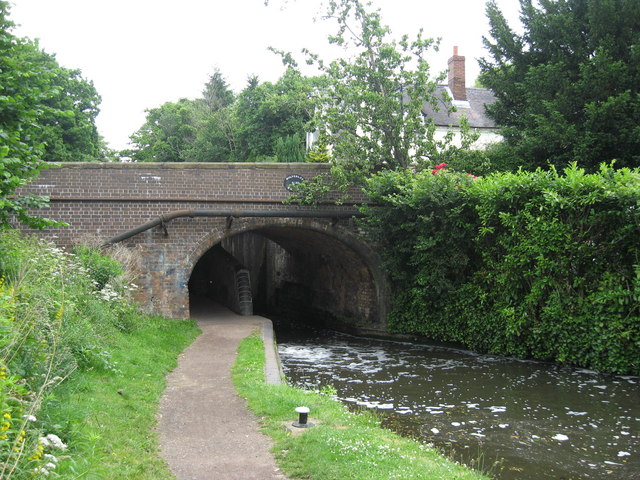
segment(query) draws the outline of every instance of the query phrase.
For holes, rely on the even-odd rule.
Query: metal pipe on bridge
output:
[[[251,217],[262,218],[331,218],[336,220],[364,216],[360,212],[354,211],[339,211],[326,209],[312,210],[233,210],[226,209],[212,210],[194,209],[196,210],[179,210],[170,212],[110,239],[103,243],[103,247],[122,241],[159,225],[163,226],[170,221],[179,218],[187,217],[191,218],[196,217],[210,217],[227,218],[230,222],[235,218]]]

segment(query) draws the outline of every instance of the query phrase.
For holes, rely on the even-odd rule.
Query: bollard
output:
[[[313,423],[308,422],[308,415],[310,411],[309,407],[300,406],[295,409],[295,412],[299,414],[299,418],[297,422],[293,422],[292,426],[299,428],[305,428],[312,427]]]

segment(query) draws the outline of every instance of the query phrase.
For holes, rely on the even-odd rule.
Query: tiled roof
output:
[[[451,102],[443,102],[442,97],[444,91],[449,89],[445,86],[437,86],[436,97],[438,100],[438,111],[434,111],[434,109],[429,103],[425,102],[423,109],[424,114],[429,117],[433,118],[437,126],[458,126],[460,117],[465,116],[468,118],[470,127],[477,128],[496,129],[497,127],[493,119],[489,118],[486,113],[485,105],[494,103],[497,100],[490,90],[482,88],[466,88],[468,107],[458,105],[456,112],[448,113],[447,109],[451,106]],[[451,97],[450,91],[448,96]]]

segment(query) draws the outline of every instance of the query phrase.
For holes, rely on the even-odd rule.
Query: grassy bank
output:
[[[396,478],[404,480],[421,479],[477,479],[486,478],[481,474],[446,459],[429,446],[402,437],[380,427],[376,417],[365,412],[358,414],[351,413],[341,404],[331,398],[331,392],[319,393],[302,390],[286,385],[267,385],[264,379],[264,349],[262,340],[256,336],[245,339],[239,347],[238,357],[233,370],[233,380],[239,394],[247,399],[251,410],[262,419],[263,430],[275,440],[274,452],[280,468],[291,478],[304,478],[316,480],[387,480]],[[306,406],[311,409],[310,420],[318,425],[299,434],[293,434],[285,427],[297,418],[293,410],[299,406]]]
[[[115,252],[123,262],[118,261],[86,246],[79,246],[70,253],[33,237],[26,237],[14,231],[2,231],[0,235],[0,479],[15,480],[40,478],[87,479],[155,479],[174,478],[159,456],[157,440],[153,431],[158,402],[164,388],[164,376],[176,363],[177,355],[199,334],[194,322],[178,322],[146,315],[138,311],[130,297],[136,287],[123,264],[135,262],[128,251]]]
[[[175,478],[159,455],[155,431],[158,402],[165,387],[165,376],[176,364],[176,358],[199,332],[193,322],[180,322],[154,317],[147,325],[131,333],[113,332],[107,344],[114,367],[110,372],[91,370],[77,372],[50,394],[40,415],[43,422],[54,427],[69,447],[56,471],[64,480],[77,478],[154,480]]]

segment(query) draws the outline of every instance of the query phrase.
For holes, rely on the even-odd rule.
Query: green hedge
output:
[[[602,166],[598,174],[586,174],[574,165],[560,174],[556,170],[493,174],[480,179],[442,167],[431,172],[383,172],[369,180],[367,192],[378,206],[367,210],[366,226],[375,241],[380,242],[395,294],[389,326],[393,331],[423,335],[436,340],[461,343],[478,351],[559,362],[614,373],[640,374],[640,171]]]

